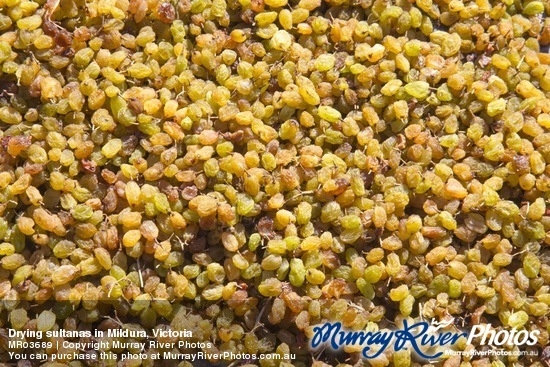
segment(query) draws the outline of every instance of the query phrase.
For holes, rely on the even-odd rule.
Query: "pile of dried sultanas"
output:
[[[520,347],[539,356],[451,358],[437,362],[446,367],[544,367],[543,347],[549,344],[550,266],[550,104],[549,1],[495,0],[178,0],[0,0],[0,327],[0,345],[8,344],[7,330],[104,330],[118,328],[148,331],[157,328],[193,331],[189,341],[207,346],[178,352],[296,353],[294,360],[236,361],[270,367],[307,366],[423,366],[408,350],[388,350],[375,360],[363,361],[356,347],[337,353],[308,350],[313,325],[338,320],[347,328],[376,330],[400,324],[404,319],[452,321],[459,327],[488,323],[499,329],[523,328],[540,332],[537,345]],[[153,366],[155,360],[104,360],[100,365]],[[56,362],[20,361],[23,366],[65,362],[72,367],[95,366],[98,362],[61,360]],[[33,351],[50,355],[76,351],[51,348]],[[192,362],[166,361],[165,365],[191,366]],[[8,364],[9,355],[4,347],[0,359]],[[140,352],[107,348],[108,353]],[[166,350],[147,348],[149,354]]]

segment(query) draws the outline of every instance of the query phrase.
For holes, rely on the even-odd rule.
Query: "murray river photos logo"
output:
[[[420,357],[426,359],[437,359],[445,354],[449,354],[450,347],[456,344],[461,337],[466,339],[466,345],[470,345],[474,338],[480,338],[480,345],[489,345],[493,346],[514,345],[518,346],[527,345],[536,345],[539,331],[535,330],[529,332],[525,330],[504,330],[496,331],[492,329],[490,325],[476,325],[469,332],[463,331],[444,331],[453,322],[445,323],[440,323],[434,320],[430,323],[425,321],[413,323],[404,320],[402,327],[396,330],[363,331],[353,331],[345,330],[340,322],[323,324],[314,327],[310,345],[314,350],[324,347],[339,350],[346,346],[358,346],[362,348],[361,353],[364,358],[369,359],[376,358],[390,348],[399,351],[403,349],[410,349]]]

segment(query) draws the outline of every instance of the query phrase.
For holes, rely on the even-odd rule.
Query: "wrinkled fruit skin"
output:
[[[186,341],[205,343],[201,351],[212,355],[224,352],[281,355],[283,360],[209,361],[222,364],[251,362],[263,366],[365,366],[358,348],[347,347],[337,353],[307,350],[314,326],[330,321],[355,330],[393,328],[401,323],[435,319],[462,328],[490,323],[497,330],[523,329],[539,333],[536,345],[517,347],[527,355],[473,358],[456,356],[433,363],[446,367],[545,366],[548,360],[550,290],[550,65],[550,3],[537,0],[409,0],[241,0],[89,0],[0,0],[0,335],[7,335],[6,329],[87,331],[123,328],[153,334],[154,329],[189,330],[193,336]],[[154,366],[152,357],[121,361],[122,354],[141,352],[130,346],[125,349],[106,348],[102,366]],[[388,351],[369,363],[373,366],[421,366],[408,349]],[[144,354],[195,352],[147,345]],[[5,348],[0,348],[0,364],[35,365],[27,360],[11,361]],[[77,350],[40,347],[34,353],[71,353]],[[457,349],[481,348],[477,339],[472,344],[457,343]],[[190,361],[166,360],[167,365],[192,366]],[[150,341],[176,342],[168,337],[151,337]],[[72,366],[89,365],[84,361],[72,361]],[[66,337],[45,339],[61,343]]]

